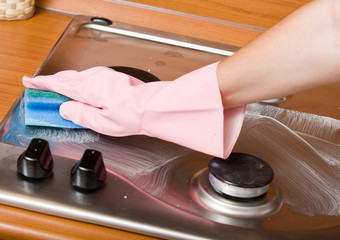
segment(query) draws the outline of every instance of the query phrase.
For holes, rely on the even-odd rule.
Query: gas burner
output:
[[[247,154],[239,153],[232,153],[227,159],[213,158],[209,164],[210,175],[209,173],[209,180],[213,188],[218,192],[232,197],[249,199],[258,197],[266,193],[270,183],[273,179],[274,175],[272,168],[264,161],[256,157]]]
[[[192,197],[210,211],[209,218],[214,221],[230,224],[230,217],[240,219],[252,217],[255,218],[272,215],[280,209],[282,200],[278,188],[273,184],[268,185],[267,193],[257,197],[247,198],[232,197],[225,194],[222,194],[212,187],[209,181],[209,170],[205,169],[195,175],[193,179],[193,189],[191,192]]]
[[[252,226],[249,222],[249,217],[257,218],[274,214],[281,206],[281,197],[278,189],[274,184],[270,184],[273,178],[273,170],[267,163],[253,156],[241,153],[232,153],[228,159],[213,158],[209,164],[209,169],[205,169],[197,173],[192,180],[192,186],[191,195],[193,199],[209,211],[208,218],[214,221],[220,222],[225,224],[245,226],[251,227]],[[239,219],[248,219],[243,221]]]
[[[148,82],[160,81],[160,79],[148,72],[137,68],[122,66],[113,66],[109,68],[111,68],[116,71],[127,74],[140,80],[147,83]]]

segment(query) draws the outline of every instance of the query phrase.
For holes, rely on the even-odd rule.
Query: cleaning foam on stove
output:
[[[25,115],[25,125],[32,126],[56,127],[59,128],[84,128],[68,120],[62,118],[59,113],[59,108],[61,104],[72,99],[54,92],[38,90],[26,88],[24,97]]]

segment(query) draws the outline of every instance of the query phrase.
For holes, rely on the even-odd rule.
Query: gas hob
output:
[[[321,238],[338,239],[340,235],[340,153],[340,120],[281,109],[271,105],[253,104],[248,106],[245,121],[234,151],[258,157],[270,165],[274,174],[273,181],[269,183],[265,193],[247,198],[231,197],[223,194],[211,184],[211,172],[208,168],[213,157],[161,140],[144,136],[134,136],[118,138],[105,136],[86,129],[69,130],[24,126],[23,96],[20,96],[0,126],[1,141],[0,146],[0,203],[43,213],[168,239],[243,239],[247,237],[263,239],[317,239]],[[143,70],[163,81],[170,81],[190,71],[230,56],[237,51],[236,47],[109,21],[105,19],[76,16],[35,75],[53,74],[66,69],[82,70],[95,66],[120,66]],[[90,191],[83,191],[73,187],[71,170],[82,157],[87,148],[101,153],[106,169],[106,180],[101,188]],[[43,179],[30,180],[18,174],[18,162],[34,138],[47,140],[54,165],[53,172]]]

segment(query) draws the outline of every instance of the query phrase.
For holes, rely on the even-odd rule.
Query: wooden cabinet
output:
[[[245,25],[266,28],[270,27],[296,9],[301,6],[312,0],[194,0],[170,0],[166,1],[150,0],[127,0],[130,2],[147,5],[194,15],[232,22]]]

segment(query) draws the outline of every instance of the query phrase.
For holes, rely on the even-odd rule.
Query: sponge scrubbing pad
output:
[[[59,108],[61,104],[72,99],[69,98],[54,92],[38,90],[26,88],[25,90],[24,99],[25,121],[25,125],[34,126],[54,127],[61,128],[84,128],[68,120],[62,118],[59,113]]]

